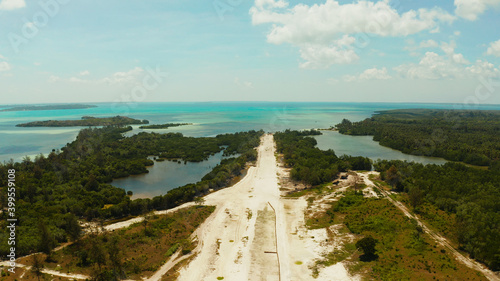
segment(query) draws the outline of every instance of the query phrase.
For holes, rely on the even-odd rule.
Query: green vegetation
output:
[[[194,123],[168,123],[164,124],[156,124],[144,126],[141,126],[138,128],[143,129],[166,129],[170,127],[175,127],[180,126],[191,125]]]
[[[326,213],[322,213],[316,216],[311,217],[306,220],[306,226],[310,229],[319,229],[327,227],[333,224],[334,223],[334,219],[335,217],[332,209],[331,208],[326,211]]]
[[[16,127],[56,127],[89,126],[120,126],[138,124],[147,124],[150,122],[147,120],[139,120],[127,117],[121,116],[98,118],[89,116],[85,116],[80,120],[55,120],[41,121],[37,121],[26,123],[16,125]]]
[[[445,251],[423,232],[422,228],[415,221],[408,218],[386,199],[375,199],[365,198],[361,192],[350,192],[332,205],[331,212],[358,237],[354,245],[347,243],[341,251],[337,250],[326,257],[322,264],[329,264],[347,259],[351,261],[349,268],[352,273],[362,273],[371,280],[487,280],[476,272],[455,260],[452,256],[444,255]]]
[[[376,252],[375,248],[378,242],[378,240],[370,236],[367,236],[357,241],[355,245],[358,250],[362,250],[364,254],[360,259],[365,260],[372,260],[377,258]]]
[[[137,279],[141,276],[152,273],[159,269],[173,253],[182,248],[183,253],[189,253],[195,246],[190,240],[190,236],[197,227],[215,210],[215,206],[195,206],[182,209],[174,213],[161,216],[154,216],[141,223],[134,224],[126,229],[118,230],[112,233],[100,234],[94,232],[70,246],[52,255],[46,266],[53,269],[60,265],[63,272],[81,272],[91,275],[96,280],[104,280]]]
[[[500,270],[500,170],[498,166],[492,167],[488,170],[478,169],[455,163],[448,163],[442,166],[434,165],[426,165],[397,161],[382,161],[375,163],[375,168],[381,172],[382,179],[391,182],[397,191],[403,191],[407,193],[408,202],[414,209],[416,213],[421,215],[434,226],[453,241],[458,241],[460,248],[466,251],[474,258],[484,263],[493,270]]]
[[[456,243],[474,258],[484,263],[493,270],[500,270],[500,133],[500,111],[433,110],[416,109],[384,111],[363,121],[353,123],[345,119],[336,126],[340,133],[354,135],[373,135],[374,140],[381,144],[409,154],[442,157],[446,159],[481,166],[489,166],[486,170],[455,163],[448,163],[442,166],[417,164],[398,161],[381,161],[375,164],[376,169],[381,172],[382,179],[395,189],[404,193],[401,198],[436,229]]]
[[[28,111],[47,110],[54,110],[75,109],[85,109],[98,107],[94,105],[76,104],[63,104],[61,105],[55,105],[33,106],[19,106],[0,110],[0,112],[5,111]]]
[[[500,158],[500,111],[476,111],[454,110],[413,109],[411,110],[400,110],[382,111],[372,117],[360,122],[352,122],[345,119],[336,126],[340,133],[352,135],[373,135],[373,139],[382,145],[399,150],[408,154],[440,157],[453,161],[457,161],[480,166],[487,166],[496,163]]]
[[[151,210],[169,209],[208,193],[210,189],[216,190],[228,185],[236,177],[240,175],[247,162],[256,160],[257,154],[255,147],[259,145],[262,132],[253,131],[221,135],[211,138],[199,138],[185,137],[181,134],[168,134],[142,133],[126,138],[122,134],[132,127],[106,127],[82,129],[75,141],[66,145],[61,151],[53,151],[46,157],[41,155],[32,160],[27,156],[21,163],[8,162],[0,165],[0,182],[7,184],[7,170],[16,169],[16,186],[18,186],[16,200],[16,215],[18,219],[16,251],[19,256],[39,251],[49,252],[59,243],[77,239],[80,235],[80,229],[77,221],[81,219],[102,221],[140,215]],[[147,157],[152,155],[189,161],[201,161],[223,150],[225,155],[237,154],[240,156],[225,159],[197,183],[176,188],[163,195],[148,199],[130,200],[125,191],[108,184],[115,178],[148,172],[146,167],[155,163]],[[6,219],[9,213],[4,212],[0,214],[0,255],[8,254]],[[0,196],[1,209],[7,206],[7,186],[2,186]]]
[[[314,146],[317,144],[315,139],[307,136],[311,134],[318,134],[313,130],[300,132],[287,130],[284,132],[275,133],[274,137],[277,145],[277,151],[283,154],[285,165],[292,168],[290,175],[293,180],[302,181],[307,184],[316,185],[334,180],[340,171],[346,171],[351,169],[358,170],[371,170],[371,163],[369,159],[364,157],[357,157],[345,156],[337,157],[333,150],[322,151]]]

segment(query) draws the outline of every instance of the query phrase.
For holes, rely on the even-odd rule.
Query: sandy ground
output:
[[[195,259],[186,267],[181,270],[179,280],[217,280],[217,277],[224,277],[224,280],[281,280],[290,280],[290,264],[287,252],[289,248],[286,237],[286,224],[276,176],[276,164],[274,143],[272,135],[265,135],[258,149],[259,155],[256,166],[250,168],[247,174],[240,182],[233,186],[205,196],[205,204],[218,206],[216,210],[195,232],[200,242],[199,252]]]
[[[79,274],[69,274],[56,271],[47,269],[42,269],[41,272],[47,274],[54,276],[69,278],[73,279],[74,280],[87,280],[91,277],[85,275]],[[29,266],[21,264],[16,264],[16,267],[21,268],[27,270],[31,270],[31,266]],[[0,266],[3,266],[7,268],[9,267],[9,263],[7,262],[2,262],[1,261]],[[25,274],[21,275],[24,276],[24,275]]]
[[[280,196],[286,191],[303,188],[303,186],[291,183],[288,179],[288,170],[277,164],[273,139],[271,135],[265,135],[258,149],[259,157],[255,167],[250,168],[246,177],[236,185],[205,196],[205,204],[218,206],[216,210],[195,233],[200,241],[196,258],[187,266],[181,270],[179,280],[215,280],[222,277],[226,280],[260,280],[264,281],[287,280],[358,280],[350,276],[342,263],[326,268],[321,268],[317,279],[313,278],[311,267],[333,248],[326,229],[308,230],[305,226],[305,213],[308,204],[305,198],[284,198]],[[345,183],[345,189],[354,178],[350,177]]]

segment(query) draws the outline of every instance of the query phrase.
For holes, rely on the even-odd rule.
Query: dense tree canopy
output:
[[[138,128],[143,129],[167,129],[171,127],[175,127],[188,125],[192,125],[192,123],[167,123],[165,124],[156,124],[141,126]]]
[[[0,165],[0,182],[6,186],[1,187],[0,200],[3,209],[7,203],[7,170],[16,169],[16,215],[18,219],[16,251],[20,255],[42,250],[47,252],[56,245],[50,241],[62,242],[77,239],[81,232],[76,219],[109,219],[141,214],[150,210],[171,208],[205,194],[210,189],[217,189],[225,186],[245,168],[246,162],[256,160],[257,154],[254,148],[259,145],[262,131],[254,131],[222,135],[211,138],[198,138],[186,137],[178,133],[163,134],[147,133],[140,133],[131,137],[124,137],[123,133],[132,127],[107,127],[82,129],[74,142],[68,144],[59,151],[53,151],[46,157],[41,155],[32,160],[27,156],[22,162],[15,163],[11,161]],[[226,156],[234,155],[238,156],[225,159],[199,182],[174,189],[164,195],[149,199],[130,200],[125,191],[109,184],[113,179],[147,172],[146,167],[155,163],[147,157],[152,156],[189,161],[202,161],[223,149]],[[7,235],[5,226],[7,213],[2,212],[0,226],[0,254],[4,255],[8,252]]]
[[[277,151],[283,154],[285,163],[288,167],[292,167],[290,175],[293,180],[301,181],[311,185],[316,185],[334,180],[338,175],[339,172],[351,169],[362,170],[371,170],[371,163],[368,158],[360,157],[343,156],[339,158],[335,154],[333,150],[323,151],[316,147],[316,140],[306,135],[317,134],[317,131],[302,131],[304,132],[286,130],[285,132],[281,132],[275,133],[275,139],[277,146]]]
[[[376,251],[375,247],[378,242],[374,237],[368,236],[357,241],[355,245],[357,249],[362,250],[365,256],[370,257],[372,257],[376,255]]]
[[[487,170],[468,167],[462,164],[448,163],[442,166],[436,165],[426,165],[397,161],[383,161],[374,163],[376,170],[381,172],[382,179],[390,181],[392,174],[397,173],[399,178],[398,189],[402,191],[408,192],[410,203],[417,208],[423,201],[433,204],[442,210],[455,215],[458,240],[462,248],[471,254],[471,256],[485,263],[493,270],[500,270],[500,172],[495,170]]]
[[[336,126],[340,133],[352,135],[373,135],[374,140],[380,142],[381,145],[396,149],[408,154],[441,157],[453,161],[459,161],[474,165],[487,166],[499,161],[500,157],[500,111],[433,110],[427,109],[414,109],[412,110],[400,110],[382,111],[372,117],[360,122],[352,122],[345,119]]]
[[[128,117],[122,116],[108,117],[104,117],[100,118],[88,116],[84,116],[79,120],[57,120],[37,121],[19,124],[15,126],[20,127],[57,127],[86,126],[120,126],[136,124],[147,124],[150,122],[147,120],[141,120],[135,119]]]

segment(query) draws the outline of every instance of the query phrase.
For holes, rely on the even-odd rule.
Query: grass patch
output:
[[[435,230],[442,234],[444,236],[448,238],[453,244],[457,245],[458,243],[457,230],[455,214],[451,213],[441,210],[434,205],[427,203],[425,203],[417,208],[416,213]]]
[[[223,280],[225,278],[223,277],[217,277],[217,280]]]
[[[372,187],[372,188],[377,195],[379,197],[383,197],[383,195],[378,187]]]
[[[181,261],[172,267],[167,273],[162,276],[161,281],[174,281],[178,280],[179,273],[181,269],[187,265],[189,265],[191,261],[195,259],[197,255],[195,254]]]
[[[301,265],[304,263],[301,261],[296,261],[295,264],[297,265]]]
[[[181,244],[177,243],[175,244],[171,247],[169,248],[165,254],[165,257],[169,257],[175,253],[179,247],[180,245]]]
[[[137,216],[127,216],[119,219],[109,220],[108,220],[103,223],[104,226],[120,222],[135,218]]]
[[[247,218],[247,220],[251,220],[252,216],[253,216],[252,212],[248,207],[246,210]]]
[[[355,183],[354,185],[349,187],[350,190],[359,191],[364,189],[368,186],[366,184],[362,183]]]
[[[392,187],[384,181],[380,180],[377,176],[376,179],[374,175],[371,175],[370,174],[370,178],[374,184],[379,188],[383,190],[388,191],[392,190]],[[373,176],[374,179],[371,179],[372,177]]]
[[[322,212],[316,213],[312,216],[307,219],[306,222],[306,226],[310,229],[318,229],[327,227],[333,224],[335,216],[333,210],[333,206],[326,211],[327,212]]]
[[[323,260],[317,261],[317,265],[321,265],[327,267],[333,265],[337,263],[345,260],[349,257],[353,255],[356,250],[354,243],[345,243],[342,248],[341,250],[337,249],[332,252],[328,253],[324,258]]]
[[[117,276],[121,278],[137,279],[141,276],[149,276],[164,264],[169,257],[175,253],[178,249],[182,249],[183,254],[191,252],[195,246],[191,241],[190,236],[199,225],[215,210],[215,206],[194,206],[189,208],[182,209],[174,213],[161,216],[151,216],[144,222],[136,224],[128,228],[104,234],[91,234],[64,249],[53,254],[53,261],[45,264],[47,268],[55,269],[59,264],[62,272],[87,274],[94,278],[98,276],[103,280],[110,280]]]
[[[290,192],[283,197],[287,197],[296,198],[301,197],[312,192],[311,191],[310,189],[302,189],[304,190]]]
[[[325,193],[328,193],[332,191],[331,188],[332,184],[330,183],[326,183],[320,185],[314,186],[297,191],[293,191],[285,195],[284,197],[298,198],[307,195],[321,195]]]
[[[361,261],[362,251],[357,250],[354,244],[345,244],[343,251],[335,251],[327,255],[322,264],[328,266],[344,259],[349,260],[348,267],[352,274],[361,273],[371,280],[486,280],[483,276],[478,276],[477,272],[459,263],[425,234],[415,221],[408,218],[387,200],[383,199],[365,198],[350,194],[340,200],[334,209],[337,216],[344,215],[344,223],[352,233],[356,234],[359,238],[371,236],[378,240],[375,248],[378,258],[367,261]]]

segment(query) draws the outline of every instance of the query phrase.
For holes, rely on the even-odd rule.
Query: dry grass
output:
[[[114,231],[110,233],[89,236],[54,254],[54,261],[46,263],[45,266],[52,269],[59,269],[63,272],[92,275],[98,268],[100,272],[110,272],[117,266],[113,266],[109,253],[112,241],[117,240],[119,252],[118,254],[122,270],[129,279],[138,279],[142,276],[150,276],[163,265],[166,261],[179,247],[185,255],[195,248],[189,237],[199,225],[214,211],[215,207],[211,206],[193,206],[173,213],[161,216],[155,216],[148,218],[147,223],[143,222],[135,224],[127,228]],[[96,245],[104,251],[104,262],[99,269],[91,249]]]

